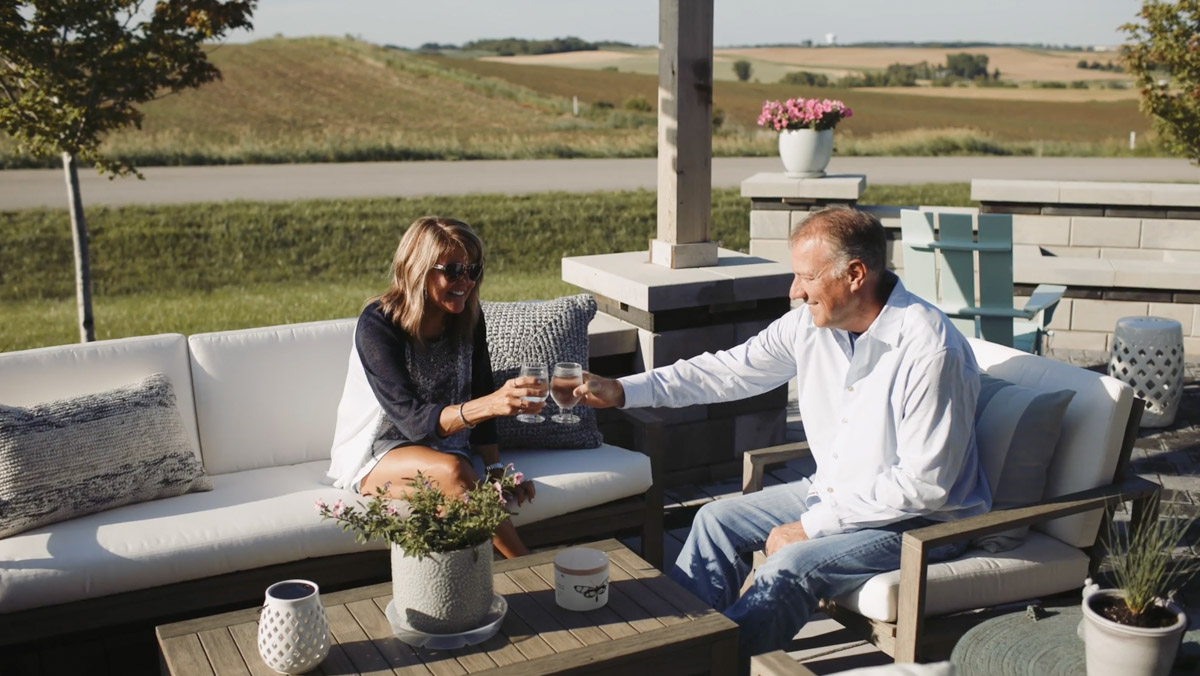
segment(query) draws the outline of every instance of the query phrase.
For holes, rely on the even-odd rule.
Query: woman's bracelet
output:
[[[474,429],[475,425],[468,422],[464,415],[463,408],[466,402],[461,403],[457,409],[460,420],[465,428],[470,429]]]
[[[505,463],[500,462],[496,462],[486,466],[485,471],[487,473],[494,471],[499,470],[503,471],[506,467]]]

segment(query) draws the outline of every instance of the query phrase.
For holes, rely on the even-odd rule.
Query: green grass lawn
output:
[[[355,316],[367,298],[384,290],[391,256],[403,228],[424,213],[446,214],[468,221],[481,233],[487,247],[488,271],[481,295],[490,301],[550,298],[578,291],[560,280],[561,257],[646,249],[655,232],[656,193],[642,190],[577,194],[477,195],[405,199],[319,200],[291,202],[237,202],[194,205],[87,209],[94,281],[94,312],[97,339],[171,332],[186,334]],[[0,352],[77,341],[71,243],[66,210],[0,211]],[[968,183],[869,187],[863,204],[969,206]],[[747,251],[749,202],[735,188],[713,191],[711,239],[730,249]]]

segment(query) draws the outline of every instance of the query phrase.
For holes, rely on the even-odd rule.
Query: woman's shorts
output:
[[[372,456],[367,462],[356,474],[351,489],[356,493],[361,493],[361,482],[375,467],[387,453],[394,449],[406,446],[425,445],[414,442],[391,439],[379,439],[374,442]],[[472,455],[469,449],[440,447],[433,444],[432,449],[445,453],[458,456],[473,464],[478,474],[482,472],[482,464],[477,457]]]

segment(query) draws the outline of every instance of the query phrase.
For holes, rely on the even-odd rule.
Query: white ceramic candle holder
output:
[[[569,610],[578,611],[594,610],[606,605],[608,598],[609,572],[609,558],[605,552],[587,548],[576,547],[564,550],[556,555],[554,560],[555,580],[555,600],[559,606]]]
[[[331,646],[327,618],[319,596],[319,587],[314,582],[296,579],[279,582],[267,587],[258,627],[258,644],[260,655],[266,665],[278,673],[299,674],[312,670],[328,656]]]

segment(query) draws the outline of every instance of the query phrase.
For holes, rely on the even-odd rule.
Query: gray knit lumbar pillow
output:
[[[187,492],[212,490],[212,485],[189,443],[171,384],[164,374],[153,374],[138,382],[110,390],[24,407],[0,405],[0,537],[128,504],[181,495]]]
[[[593,296],[581,294],[547,301],[505,302],[486,302],[482,304],[487,330],[487,339],[495,386],[499,387],[508,379],[518,376],[522,364],[545,364],[549,370],[558,362],[577,362],[588,368],[588,326],[596,312],[597,306]],[[572,411],[582,419],[576,424],[559,424],[549,420],[560,409],[550,398],[541,414],[547,419],[539,424],[525,424],[510,416],[495,419],[501,448],[570,449],[599,447],[603,440],[597,428],[595,411],[579,404]]]

